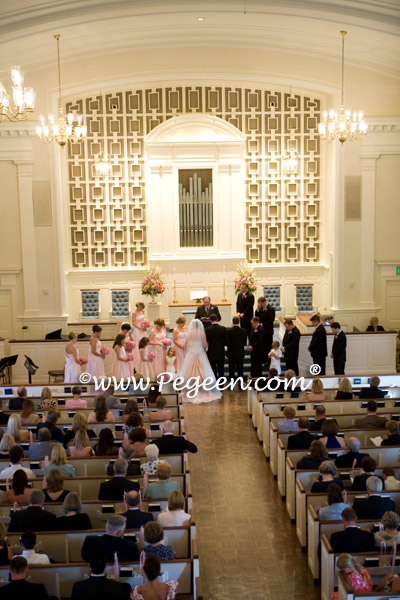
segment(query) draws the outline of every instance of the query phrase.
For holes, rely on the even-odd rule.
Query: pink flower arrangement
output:
[[[80,360],[81,364],[87,364],[88,362],[88,358],[84,356],[80,357]]]
[[[132,350],[136,347],[136,343],[132,341],[126,341],[125,344],[125,349],[128,350]]]
[[[110,351],[108,347],[106,346],[102,346],[100,349],[100,353],[105,356],[107,356],[108,355]]]
[[[237,295],[241,291],[240,287],[242,283],[247,283],[249,291],[254,293],[257,289],[257,285],[255,277],[255,274],[246,263],[240,263],[237,269],[238,275],[234,280],[235,292]]]
[[[142,281],[141,290],[142,294],[154,297],[162,294],[165,290],[164,284],[160,277],[161,275],[161,269],[158,267],[152,267],[145,271],[145,276]]]
[[[150,359],[154,359],[156,356],[154,352],[149,352],[148,354],[148,358]]]
[[[134,355],[132,354],[128,354],[127,357],[129,361],[134,361]]]
[[[165,337],[162,341],[163,345],[168,346],[172,345],[171,344],[171,340],[167,337]]]
[[[151,325],[150,321],[146,320],[142,321],[142,322],[141,326],[143,330],[147,330]]]

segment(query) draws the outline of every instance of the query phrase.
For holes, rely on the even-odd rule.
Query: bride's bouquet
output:
[[[253,293],[257,290],[257,285],[255,277],[255,274],[246,263],[240,263],[237,268],[238,276],[234,279],[235,293],[237,294],[241,291],[240,286],[244,283],[248,285],[248,290]]]

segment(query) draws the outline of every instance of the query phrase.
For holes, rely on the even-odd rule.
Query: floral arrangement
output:
[[[161,275],[161,271],[160,267],[152,267],[145,271],[145,276],[142,282],[141,291],[143,295],[147,295],[153,297],[157,296],[161,294],[165,291],[164,284],[160,277]]]
[[[150,321],[146,320],[143,320],[141,326],[143,330],[147,330],[151,325]]]
[[[85,364],[89,363],[88,362],[88,358],[84,356],[81,356],[83,357],[79,357],[81,358],[79,359],[82,365]]]
[[[103,345],[100,349],[100,353],[105,356],[107,356],[108,355],[110,351],[108,347],[104,346]]]
[[[134,361],[134,355],[132,354],[128,354],[127,357],[129,361]]]
[[[167,346],[171,346],[171,341],[168,337],[164,337],[162,341],[163,345]]]
[[[238,276],[234,279],[235,293],[237,294],[241,291],[239,286],[243,283],[247,283],[249,291],[254,293],[257,289],[257,285],[255,277],[255,274],[246,263],[240,263],[237,268]]]
[[[125,349],[128,350],[132,350],[136,347],[136,343],[133,341],[126,341],[125,344]]]
[[[148,354],[148,358],[151,360],[153,360],[156,356],[154,352],[149,352]]]

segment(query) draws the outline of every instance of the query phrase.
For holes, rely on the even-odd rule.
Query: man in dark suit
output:
[[[380,380],[378,376],[372,376],[370,379],[370,388],[362,388],[360,392],[359,399],[369,399],[382,398],[386,396],[388,392],[384,390],[379,389]]]
[[[131,588],[128,583],[123,583],[111,578],[108,578],[105,573],[106,563],[106,558],[104,553],[100,552],[93,552],[90,562],[91,575],[87,579],[74,583],[71,600],[110,600],[110,598],[117,598],[121,600],[129,600],[130,596]]]
[[[274,330],[275,310],[272,305],[268,303],[265,297],[259,297],[257,303],[257,308],[255,312],[255,316],[259,318],[260,324],[262,325],[264,333],[264,349],[265,353],[264,362],[269,362],[268,354],[271,350]]]
[[[334,373],[337,375],[341,375],[345,374],[346,353],[347,339],[345,333],[341,329],[341,325],[337,322],[331,322],[331,328],[334,335],[334,340],[332,345],[331,358],[333,359],[334,367]]]
[[[354,425],[359,428],[385,428],[387,420],[387,417],[381,417],[376,414],[378,406],[374,400],[369,400],[367,404],[367,416],[356,420]]]
[[[84,561],[89,562],[94,552],[104,552],[107,562],[114,562],[114,554],[117,553],[119,562],[130,562],[137,561],[139,557],[139,553],[136,543],[124,539],[124,533],[126,526],[126,518],[121,515],[114,515],[107,520],[106,527],[106,533],[102,535],[88,535],[85,539],[81,552],[81,556]]]
[[[240,291],[237,297],[236,307],[237,315],[240,319],[240,326],[247,330],[249,336],[251,329],[251,320],[253,316],[254,299],[254,295],[248,290],[248,286],[245,282],[240,285]]]
[[[303,450],[309,449],[312,442],[318,438],[310,433],[309,432],[310,423],[308,419],[304,417],[299,417],[298,423],[299,433],[289,436],[287,449],[294,450],[294,449]]]
[[[40,531],[52,531],[55,525],[56,515],[53,513],[43,509],[44,499],[45,499],[44,494],[40,489],[33,489],[30,494],[28,508],[22,510],[14,511],[11,515],[11,520],[8,528],[8,532],[24,532],[28,530],[37,532]]]
[[[330,540],[330,544],[335,553],[338,553],[369,552],[375,550],[375,542],[373,533],[359,528],[357,526],[357,515],[354,509],[350,507],[343,510],[342,515],[342,521],[344,529],[345,530],[332,533]]]
[[[229,365],[229,375],[230,379],[234,379],[235,375],[235,370],[237,370],[238,376],[243,378],[244,348],[247,344],[247,331],[243,328],[240,327],[240,319],[236,315],[232,320],[232,326],[227,332],[228,343],[227,354]]]
[[[338,468],[352,468],[355,460],[356,462],[356,467],[360,467],[363,459],[370,456],[368,454],[359,452],[361,445],[361,443],[359,439],[355,437],[351,437],[346,440],[346,447],[349,451],[339,456],[335,459],[335,463]]]
[[[250,353],[251,369],[251,375],[254,379],[262,376],[262,365],[264,357],[264,332],[257,316],[251,319],[251,325],[252,327],[249,336],[249,342],[248,349]]]
[[[395,502],[389,497],[382,497],[379,495],[382,491],[383,487],[382,481],[378,477],[372,476],[367,479],[366,485],[367,487],[368,498],[356,499],[354,500],[353,507],[356,512],[359,519],[368,519],[372,520],[381,518],[386,511],[395,511]]]
[[[18,599],[33,600],[48,600],[53,597],[56,600],[54,596],[49,597],[46,589],[44,585],[40,583],[31,583],[26,580],[29,568],[26,558],[20,555],[12,556],[10,563],[9,571],[11,579],[10,583],[1,587],[0,590],[0,596],[2,600],[14,600]]]
[[[118,458],[114,464],[114,475],[113,479],[104,482],[100,484],[98,499],[101,500],[122,500],[124,497],[124,493],[131,490],[139,491],[140,487],[138,482],[132,481],[126,478],[128,467],[128,462],[122,458]]]
[[[323,423],[326,421],[326,410],[324,406],[322,405],[317,405],[315,409],[315,420],[310,424],[309,431],[321,431]]]
[[[153,442],[159,449],[160,454],[177,454],[182,453],[186,450],[192,453],[197,453],[197,446],[182,436],[176,436],[173,434],[174,428],[172,421],[165,421],[161,427],[163,434],[160,438],[155,439]]]
[[[203,299],[203,305],[198,307],[195,315],[195,319],[201,320],[206,330],[211,324],[210,318],[211,314],[215,314],[217,317],[217,321],[221,321],[221,318],[218,307],[212,304],[209,296],[205,296]]]
[[[375,471],[377,466],[376,460],[372,457],[368,456],[362,459],[361,466],[361,472],[359,475],[355,476],[351,487],[351,491],[366,491],[367,487],[366,482],[368,478],[375,475]],[[383,478],[378,476],[381,480],[384,485]]]
[[[152,513],[145,512],[140,510],[139,506],[140,502],[140,494],[135,491],[130,491],[125,494],[124,500],[124,504],[126,512],[122,514],[127,519],[126,526],[127,529],[137,529],[144,525],[148,522],[154,520]]]
[[[311,354],[313,361],[313,363],[319,365],[321,369],[319,375],[326,375],[326,364],[327,348],[326,331],[324,326],[321,322],[320,315],[313,315],[310,320],[315,329],[310,342],[308,349]]]
[[[51,435],[51,439],[61,442],[63,441],[64,433],[60,428],[56,427],[58,421],[61,416],[61,413],[55,410],[50,410],[47,415],[47,419],[46,422],[42,422],[38,424],[37,429],[37,433],[38,435],[41,428],[46,427],[50,431]]]
[[[19,387],[17,390],[17,396],[16,398],[14,397],[9,400],[9,410],[16,410],[21,411],[22,409],[23,402],[27,397],[28,393],[26,387]]]
[[[218,324],[217,320],[217,315],[211,313],[210,320],[211,325],[205,330],[206,338],[208,343],[207,356],[216,378],[220,377],[224,377],[224,370],[225,348],[228,344],[228,340],[226,328]]]
[[[282,352],[285,358],[286,368],[288,370],[293,370],[298,377],[299,375],[298,359],[299,353],[299,347],[301,335],[299,329],[296,327],[291,319],[285,319],[284,324],[286,330],[282,344]]]

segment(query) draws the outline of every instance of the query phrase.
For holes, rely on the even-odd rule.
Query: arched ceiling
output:
[[[314,55],[326,60],[340,60],[340,28],[350,32],[346,39],[346,63],[384,73],[400,78],[400,0],[204,0],[200,2],[189,0],[53,0],[49,1],[17,0],[10,2],[2,0],[0,4],[0,72],[9,70],[11,59],[13,64],[21,64],[25,70],[52,66],[55,62],[55,44],[52,34],[62,33],[62,62],[79,60],[82,56],[91,57],[146,48],[213,46],[221,48],[236,47],[258,48],[262,51],[272,50],[310,56]]]

